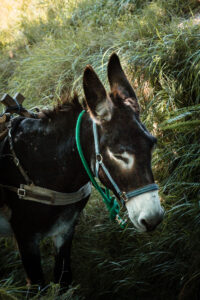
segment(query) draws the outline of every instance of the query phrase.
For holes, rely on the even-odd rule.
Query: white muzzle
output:
[[[142,232],[154,230],[159,223],[163,220],[164,213],[164,209],[161,207],[160,200],[158,193],[158,191],[150,191],[134,197],[129,200],[126,204],[126,205],[128,212],[129,217],[132,222],[138,231]]]

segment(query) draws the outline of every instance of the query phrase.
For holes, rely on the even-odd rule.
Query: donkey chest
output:
[[[52,238],[57,249],[59,249],[67,238],[70,236],[73,231],[76,220],[78,216],[78,212],[75,212],[71,218],[68,218],[63,215],[60,216],[56,221],[49,229],[46,233],[45,235],[46,237],[50,237]]]

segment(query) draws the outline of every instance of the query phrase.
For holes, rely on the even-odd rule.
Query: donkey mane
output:
[[[59,114],[63,112],[67,112],[72,110],[75,112],[80,112],[84,109],[84,105],[79,102],[79,98],[77,94],[78,93],[74,93],[73,97],[72,97],[68,94],[62,97],[60,101],[60,102],[56,103],[58,104],[52,108],[43,109],[39,114],[39,118],[44,119],[53,119]]]

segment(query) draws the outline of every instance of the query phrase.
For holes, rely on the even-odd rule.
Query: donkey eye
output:
[[[115,157],[116,158],[121,160],[127,163],[128,163],[128,161],[127,157],[122,156],[124,155],[118,154],[113,153],[113,154]]]

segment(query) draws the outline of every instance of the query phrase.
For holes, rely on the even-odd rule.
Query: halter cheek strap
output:
[[[110,214],[110,219],[112,220],[116,220],[120,225],[123,229],[127,223],[120,217],[119,213],[120,209],[119,205],[114,196],[111,196],[109,191],[106,187],[106,189],[101,188],[101,187],[96,180],[84,156],[80,140],[80,135],[81,123],[82,117],[85,112],[84,109],[79,115],[77,120],[76,127],[75,135],[77,148],[80,158],[85,169],[90,179],[90,180],[95,188],[100,194],[101,195],[104,202],[105,203]],[[98,155],[98,160],[101,161],[103,157],[99,156]],[[96,162],[97,171],[98,169],[98,163]],[[98,150],[98,143],[96,143],[96,144],[97,150]]]
[[[118,186],[113,179],[110,174],[108,170],[103,162],[103,158],[100,152],[99,146],[98,135],[97,127],[95,122],[93,122],[93,129],[94,143],[95,147],[96,163],[96,177],[99,178],[98,174],[99,170],[99,166],[101,166],[101,167],[105,173],[107,177],[113,186],[118,195],[120,196],[122,193],[119,188]],[[120,198],[121,200],[121,197]]]

